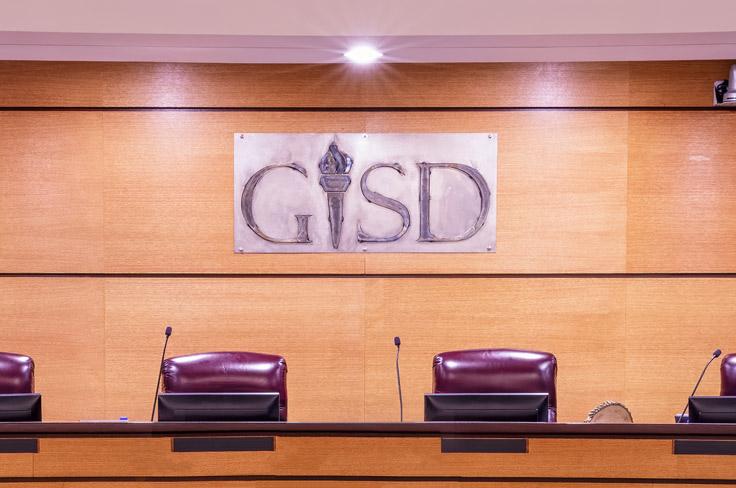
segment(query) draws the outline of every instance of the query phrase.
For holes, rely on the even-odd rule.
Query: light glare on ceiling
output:
[[[363,45],[354,47],[347,51],[344,55],[352,62],[358,64],[368,64],[374,62],[384,55],[383,53],[370,46]]]

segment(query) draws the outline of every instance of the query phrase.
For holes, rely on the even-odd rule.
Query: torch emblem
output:
[[[327,194],[328,212],[328,220],[330,224],[332,247],[338,249],[340,242],[343,219],[343,204],[344,194],[352,181],[348,174],[352,168],[353,160],[347,153],[340,151],[336,143],[332,141],[327,151],[322,157],[319,163],[321,175],[319,182],[323,190]]]

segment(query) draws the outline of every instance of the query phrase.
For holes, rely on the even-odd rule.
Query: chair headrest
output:
[[[287,369],[285,359],[277,355],[247,352],[208,352],[169,358],[164,361],[163,372],[163,391],[173,393],[233,393],[278,392],[280,397],[280,413],[282,421],[287,419],[287,399],[286,376]]]
[[[29,356],[11,353],[0,352],[0,394],[13,394],[32,393],[34,390],[34,362]]]
[[[736,396],[736,354],[729,354],[724,357],[721,363],[721,396]]]
[[[434,359],[434,392],[439,393],[518,393],[531,392],[548,393],[550,408],[556,408],[556,381],[557,365],[555,356],[549,353],[508,349],[478,349],[446,352],[436,355]]]
[[[206,392],[242,392],[277,391],[284,380],[286,365],[283,357],[274,355],[246,352],[209,352],[168,358],[164,362],[164,391],[171,392],[189,393]]]

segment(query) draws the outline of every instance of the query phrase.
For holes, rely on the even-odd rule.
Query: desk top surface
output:
[[[470,435],[505,437],[653,438],[736,438],[736,424],[613,424],[454,422],[352,423],[250,422],[150,422],[128,421],[81,421],[77,422],[50,422],[0,423],[0,436],[68,437],[91,436],[139,436],[225,435],[338,436],[419,436]]]

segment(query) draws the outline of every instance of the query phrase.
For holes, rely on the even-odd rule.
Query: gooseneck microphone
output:
[[[158,372],[157,384],[154,398],[151,416],[151,422],[153,422],[159,391],[160,383],[167,344],[172,332],[172,328],[168,325],[165,329],[165,340]]]
[[[397,348],[396,353],[396,368],[398,391],[400,407],[400,421],[403,422],[403,401],[401,385],[400,377],[399,358],[400,348],[401,342],[400,337],[396,336],[394,339],[394,344]]]
[[[690,396],[690,398],[694,396],[708,368],[713,361],[720,356],[722,352],[720,349],[716,349],[713,353],[712,356],[705,366]],[[685,413],[688,408],[689,404],[689,398],[688,401],[685,406],[685,407],[679,417],[677,423],[681,423],[682,420]]]

